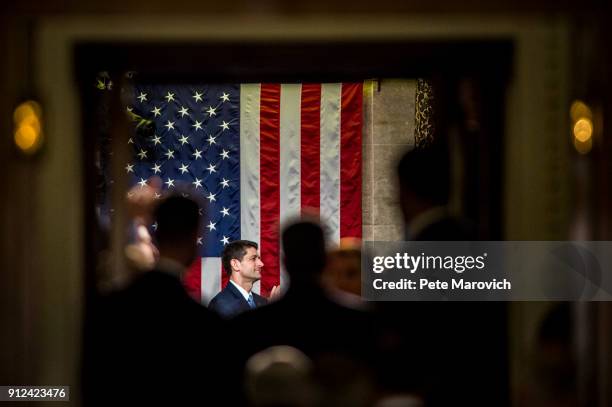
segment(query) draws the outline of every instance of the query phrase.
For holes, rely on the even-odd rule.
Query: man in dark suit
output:
[[[330,296],[322,282],[322,272],[326,263],[326,246],[324,232],[318,223],[301,221],[288,226],[282,233],[283,262],[290,279],[290,284],[284,296],[277,301],[254,312],[243,313],[231,321],[234,330],[242,339],[247,332],[249,340],[242,340],[235,353],[245,362],[251,355],[272,346],[287,345],[298,349],[312,359],[321,376],[320,380],[325,383],[325,397],[329,405],[370,405],[367,387],[369,371],[368,366],[372,366],[376,360],[374,349],[375,321],[369,314],[361,310],[345,307]],[[341,372],[334,376],[334,372]],[[339,389],[353,389],[348,391]]]
[[[398,339],[393,347],[389,348],[385,371],[394,372],[409,364],[420,374],[414,378],[415,388],[425,395],[425,405],[498,405],[503,398],[507,381],[506,359],[507,345],[505,303],[490,303],[440,301],[436,302],[413,302],[379,303],[383,321]],[[478,238],[470,221],[448,210],[451,193],[451,161],[447,145],[434,144],[424,148],[415,148],[403,155],[397,167],[399,186],[399,199],[406,227],[405,241],[472,241]],[[394,377],[389,379],[398,390],[405,391],[406,383],[393,383]],[[402,349],[420,349],[419,355],[403,352]],[[478,391],[465,392],[474,383],[479,383]],[[465,375],[465,366],[470,366],[471,375]],[[410,315],[410,324],[404,323],[403,317]],[[453,337],[453,347],[449,347],[447,339]]]
[[[405,153],[398,164],[399,194],[400,204],[406,226],[405,235],[405,240],[420,241],[467,241],[476,239],[474,229],[466,219],[451,213],[448,207],[450,192],[450,167],[448,153],[445,148],[436,145],[429,148],[421,149],[416,148]]]
[[[322,271],[326,263],[326,244],[323,230],[317,223],[302,221],[289,226],[283,231],[282,238],[284,256],[283,261],[291,282],[286,294],[277,301],[252,313],[244,314],[232,321],[238,331],[252,332],[249,343],[244,345],[252,353],[273,345],[290,345],[313,357],[323,352],[361,354],[368,349],[363,342],[371,331],[366,313],[358,310],[348,308],[337,302],[329,295],[321,280]]]
[[[180,196],[172,196],[162,201],[156,209],[154,217],[158,225],[155,236],[161,257],[154,269],[139,276],[127,288],[100,301],[96,322],[91,370],[93,374],[91,404],[98,405],[111,405],[119,400],[142,404],[163,402],[175,405],[187,405],[193,400],[208,401],[215,406],[223,381],[225,361],[221,363],[217,350],[226,343],[222,322],[217,316],[196,302],[187,294],[180,281],[181,275],[197,256],[197,234],[199,219],[199,209],[196,202]]]
[[[264,265],[258,252],[258,247],[257,243],[246,240],[237,240],[226,245],[222,255],[222,263],[224,271],[229,275],[229,281],[225,288],[213,298],[209,304],[209,309],[216,311],[222,318],[231,318],[243,312],[251,310],[261,306],[267,304],[267,299],[253,292],[253,284],[257,281],[261,279],[261,270]],[[276,295],[278,288],[274,287],[270,296]]]

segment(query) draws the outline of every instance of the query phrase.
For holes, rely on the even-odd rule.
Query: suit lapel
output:
[[[228,282],[226,288],[227,286],[228,291],[232,296],[236,302],[239,306],[241,310],[249,310],[251,309],[246,300],[243,296],[234,285],[231,281],[229,282]]]

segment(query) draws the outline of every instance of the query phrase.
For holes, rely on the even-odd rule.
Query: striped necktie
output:
[[[251,309],[257,308],[256,307],[256,305],[254,301],[253,294],[251,293],[249,293],[248,299],[247,301]]]

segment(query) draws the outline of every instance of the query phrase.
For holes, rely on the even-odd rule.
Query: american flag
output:
[[[253,289],[266,297],[274,285],[285,285],[285,277],[282,271],[279,240],[280,228],[285,220],[307,213],[317,213],[328,229],[331,241],[336,242],[345,237],[362,237],[361,211],[362,83],[334,83],[329,84],[214,84],[194,86],[137,84],[130,109],[135,114],[154,121],[155,134],[130,139],[134,153],[131,161],[125,167],[132,180],[132,185],[144,185],[153,174],[162,178],[164,190],[187,187],[207,203],[198,240],[201,258],[191,267],[184,280],[189,292],[205,304],[228,282],[222,269],[220,256],[225,243],[242,238],[258,242],[264,266],[261,280]]]

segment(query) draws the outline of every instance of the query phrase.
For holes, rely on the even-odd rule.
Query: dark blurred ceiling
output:
[[[599,12],[610,9],[609,1],[601,0],[514,0],[498,1],[476,0],[406,0],[402,1],[392,0],[296,0],[292,1],[282,0],[244,0],[222,1],[175,0],[171,2],[161,1],[135,0],[128,1],[122,0],[21,0],[4,4],[1,13],[6,14],[84,14],[95,13],[166,14],[194,14],[231,12],[241,14],[277,13],[284,14],[324,13],[329,14],[356,13],[380,14],[397,13],[483,13],[510,14]]]

